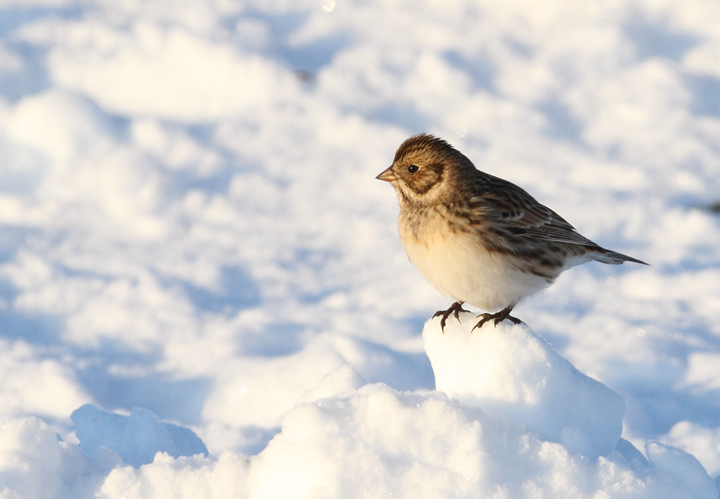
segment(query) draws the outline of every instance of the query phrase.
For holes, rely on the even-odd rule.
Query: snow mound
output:
[[[129,416],[105,412],[90,404],[86,404],[73,412],[71,417],[76,429],[76,434],[80,442],[79,446],[86,454],[91,455],[98,449],[105,448],[117,454],[126,463],[136,467],[152,462],[157,452],[163,452],[173,457],[190,456],[197,454],[208,454],[207,448],[202,441],[192,430],[168,423],[160,422],[157,416],[150,411],[142,409],[134,409]]]
[[[326,394],[334,384],[341,393],[297,405],[284,417],[282,430],[258,456],[250,459],[228,452],[215,459],[198,456],[173,459],[165,454],[158,454],[154,462],[136,469],[126,466],[114,468],[100,488],[99,497],[152,498],[337,498],[341,497],[450,498],[524,498],[528,497],[581,498],[717,498],[714,483],[695,459],[679,450],[656,443],[648,445],[649,462],[626,458],[618,451],[591,460],[559,443],[544,441],[539,434],[520,425],[490,416],[480,409],[451,400],[441,392],[399,392],[381,383],[366,385],[357,390],[346,390],[354,381],[351,371],[343,370],[323,382]]]
[[[209,457],[202,442],[191,430],[162,422],[150,411],[135,409],[129,417],[105,412],[92,405],[84,405],[72,414],[80,445],[65,444],[46,424],[33,418],[11,420],[0,428],[0,497],[35,497],[168,498],[337,498],[341,497],[450,498],[588,498],[717,499],[716,485],[693,455],[654,441],[646,445],[647,460],[630,442],[613,436],[618,448],[593,457],[575,448],[581,434],[599,448],[603,446],[602,432],[587,422],[601,420],[594,405],[579,402],[572,418],[555,413],[576,433],[574,441],[562,429],[560,442],[550,441],[549,432],[530,427],[548,425],[549,414],[524,410],[529,396],[504,400],[506,415],[526,417],[522,424],[475,406],[481,397],[470,398],[472,406],[438,391],[400,392],[382,383],[363,385],[362,377],[347,365],[330,374],[304,396],[283,418],[281,430],[255,458],[229,451]],[[523,379],[521,365],[543,354],[546,359],[530,365],[545,365],[543,379],[534,385],[552,387],[533,391],[540,407],[552,400],[551,394],[565,386],[575,389],[567,396],[584,400],[588,393],[598,393],[601,401],[615,401],[615,411],[622,410],[608,388],[580,374],[525,326],[502,326],[473,333],[473,338],[485,337],[482,344],[506,345],[494,351],[498,363],[515,367],[511,385]],[[469,321],[450,327],[444,336],[436,330],[435,321],[429,321],[424,329],[434,367],[440,359],[449,364],[453,356],[463,362],[474,355],[477,361],[477,346],[467,347],[464,358],[453,347],[469,340],[458,338]],[[489,375],[485,393],[507,394],[508,378],[498,369]],[[29,469],[42,470],[43,481],[35,483]],[[515,346],[525,343],[526,355]],[[615,421],[615,416],[605,414],[606,421]],[[530,372],[523,374],[529,386]]]
[[[468,405],[480,407],[490,415],[520,424],[539,432],[549,441],[561,443],[570,450],[591,457],[606,456],[615,449],[620,438],[625,404],[618,394],[601,383],[581,373],[546,342],[524,324],[512,325],[507,321],[495,326],[487,322],[481,329],[471,330],[477,322],[476,314],[462,313],[459,322],[452,317],[447,321],[444,334],[440,327],[440,319],[427,321],[423,333],[426,350],[435,374],[436,389]]]
[[[680,488],[684,493],[676,497],[718,497],[718,491],[715,482],[711,480],[706,471],[695,457],[682,450],[656,442],[649,442],[645,445],[648,458],[655,468],[663,481],[670,488]]]
[[[184,499],[241,499],[246,498],[248,458],[231,452],[225,452],[218,458],[209,458],[198,455],[190,457],[182,456],[176,459],[164,453],[159,453],[152,464],[143,466],[138,470],[128,466],[116,468],[108,476],[94,497],[110,499],[124,498],[129,499]]]
[[[45,422],[33,417],[5,421],[0,427],[0,497],[32,499],[36,498],[53,497],[61,490],[63,478],[63,454],[69,450],[67,446],[63,447],[56,434]]]

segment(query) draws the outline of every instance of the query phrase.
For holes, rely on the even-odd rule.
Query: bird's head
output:
[[[474,169],[467,158],[445,141],[432,135],[422,134],[408,138],[398,149],[392,165],[375,178],[390,182],[395,187],[401,204],[424,205],[436,203],[452,195],[458,174],[469,165]]]

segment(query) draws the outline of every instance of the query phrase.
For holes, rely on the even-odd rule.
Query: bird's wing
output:
[[[597,244],[586,238],[577,232],[574,227],[554,211],[538,202],[529,194],[521,188],[500,178],[489,176],[480,192],[476,191],[470,202],[471,208],[475,211],[482,213],[482,217],[491,222],[496,228],[517,236],[586,246],[597,247]]]

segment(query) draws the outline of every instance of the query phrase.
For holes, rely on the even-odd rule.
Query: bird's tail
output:
[[[614,265],[618,265],[623,263],[627,261],[644,265],[649,265],[647,263],[629,256],[610,250],[603,249],[603,253],[598,253],[594,259],[602,263]]]

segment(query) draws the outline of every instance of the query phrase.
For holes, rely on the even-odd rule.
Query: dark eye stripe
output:
[[[429,191],[433,187],[439,183],[442,182],[444,167],[442,163],[435,163],[422,166],[422,172],[407,179],[408,186],[418,195],[422,195]]]

